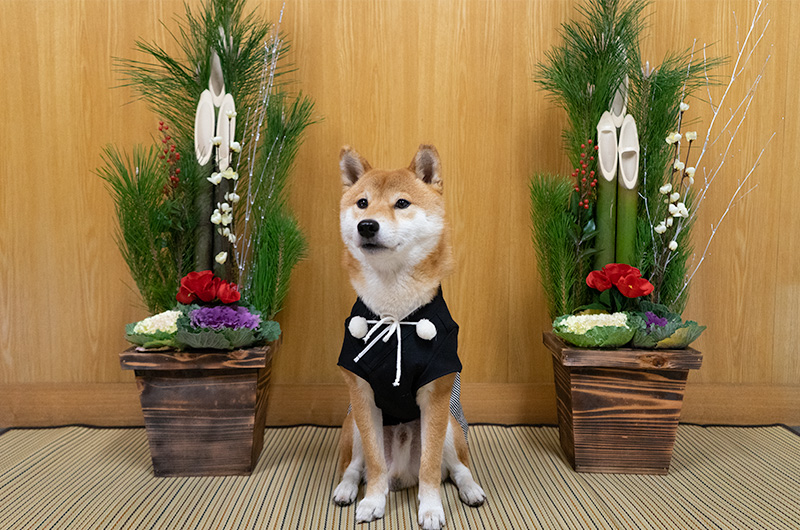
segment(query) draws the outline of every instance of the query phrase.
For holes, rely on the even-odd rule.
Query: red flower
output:
[[[217,289],[217,296],[222,303],[229,304],[240,300],[241,295],[236,284],[223,281],[221,281]]]
[[[191,272],[181,279],[181,284],[179,292],[176,296],[176,300],[182,304],[189,304],[198,299],[203,302],[221,301],[224,304],[230,304],[240,300],[241,295],[236,284],[227,282],[219,278],[214,276],[211,270],[197,272]]]
[[[619,287],[620,278],[626,277],[632,274],[636,277],[641,277],[641,272],[636,268],[626,264],[616,263],[606,264],[602,271],[613,284]]]
[[[181,284],[179,292],[176,296],[176,300],[183,304],[188,304],[192,302],[197,298],[205,302],[211,302],[216,296],[216,292],[218,284],[221,280],[214,277],[211,270],[197,272],[191,272],[181,279]]]
[[[635,298],[648,295],[654,290],[654,287],[647,279],[641,278],[639,270],[634,268],[635,272],[623,277],[617,282],[615,284],[619,291],[627,298]]]
[[[609,289],[614,285],[622,295],[628,298],[636,298],[651,294],[655,287],[647,280],[641,277],[641,270],[626,264],[612,263],[606,265],[601,271],[593,271],[587,276],[586,281],[588,286],[602,292]]]
[[[605,273],[601,271],[593,271],[589,273],[586,279],[586,284],[590,287],[602,292],[612,287],[612,283]]]

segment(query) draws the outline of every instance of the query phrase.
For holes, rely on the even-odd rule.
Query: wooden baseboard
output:
[[[8,384],[0,386],[0,428],[62,425],[75,423],[104,426],[135,426],[144,424],[135,383],[97,383],[91,384],[63,383]],[[707,424],[762,424],[781,423],[800,426],[800,386],[765,385],[703,384],[688,383],[680,421]],[[462,387],[462,401],[468,422],[514,424],[520,423],[556,424],[554,384],[524,384],[464,383]],[[347,391],[343,385],[283,385],[272,385],[267,406],[267,425],[287,425],[305,423],[336,426],[342,422],[348,406]]]

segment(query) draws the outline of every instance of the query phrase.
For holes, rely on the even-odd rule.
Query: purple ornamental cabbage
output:
[[[239,306],[235,308],[223,305],[217,305],[219,306],[201,307],[190,312],[190,317],[191,325],[195,328],[207,328],[215,330],[220,330],[225,328],[236,329],[246,328],[249,329],[254,329],[258,327],[260,323],[260,316],[250,313],[245,307]]]
[[[646,328],[648,332],[651,332],[655,326],[664,327],[668,325],[668,319],[659,317],[656,314],[650,311],[645,312],[646,320]]]

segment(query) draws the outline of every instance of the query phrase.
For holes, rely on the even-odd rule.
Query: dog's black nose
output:
[[[379,230],[380,226],[376,220],[368,219],[359,222],[357,226],[358,231],[361,236],[365,238],[371,238],[375,236]]]

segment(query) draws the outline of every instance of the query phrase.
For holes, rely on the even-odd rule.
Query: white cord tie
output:
[[[436,334],[436,328],[428,319],[422,319],[417,322],[401,321],[392,315],[386,315],[377,320],[368,320],[359,316],[352,317],[348,328],[352,336],[359,339],[363,338],[365,343],[372,339],[358,355],[354,358],[354,362],[358,362],[378,341],[388,342],[392,335],[396,335],[397,341],[396,366],[396,375],[395,380],[392,384],[396,387],[400,385],[402,355],[401,332],[401,325],[412,325],[416,326],[417,335],[426,340],[432,340]],[[388,325],[383,330],[376,334],[375,332],[383,325]],[[368,324],[372,324],[371,328],[367,330]]]

